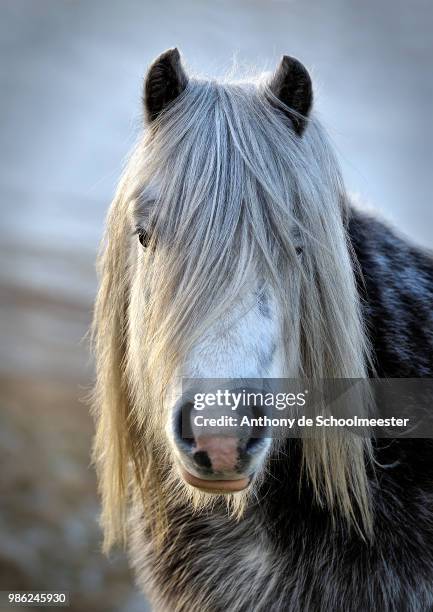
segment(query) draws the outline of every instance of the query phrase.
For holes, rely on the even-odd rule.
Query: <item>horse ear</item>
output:
[[[173,48],[166,51],[159,56],[151,65],[145,78],[143,99],[146,115],[149,121],[155,120],[161,112],[181,94],[187,86],[188,80],[181,63],[180,54],[177,48]]]
[[[312,107],[313,97],[311,78],[308,72],[301,62],[294,58],[289,56],[283,56],[281,61],[269,84],[269,88],[274,96],[280,100],[283,104],[296,112],[292,114],[287,113],[293,124],[295,130],[298,135],[302,135],[307,123],[306,119]]]

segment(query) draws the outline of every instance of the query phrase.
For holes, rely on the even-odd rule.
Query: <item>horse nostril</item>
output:
[[[208,454],[206,451],[196,451],[193,456],[194,461],[199,467],[206,468],[210,469],[212,466],[212,464]]]
[[[249,438],[247,442],[245,449],[249,452],[252,452],[259,449],[263,445],[262,440],[262,438]]]
[[[265,433],[269,432],[269,428],[259,427],[254,425],[251,432],[250,436],[247,442],[245,450],[249,452],[255,452],[260,450],[263,446],[263,438],[265,437]],[[254,405],[250,407],[250,413],[251,417],[257,420],[261,418],[266,416],[265,409],[260,405]]]
[[[193,433],[191,427],[191,413],[194,406],[193,406],[192,402],[185,402],[180,408],[177,412],[175,416],[174,423],[174,432],[177,439],[190,447],[194,446],[193,445],[194,441]]]

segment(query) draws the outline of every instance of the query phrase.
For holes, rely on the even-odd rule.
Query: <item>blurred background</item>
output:
[[[140,87],[147,64],[165,48],[178,45],[192,71],[218,77],[234,66],[273,70],[283,52],[299,57],[310,69],[316,85],[316,110],[326,125],[338,150],[349,188],[411,238],[429,247],[433,247],[433,118],[433,3],[429,0],[285,0],[157,0],[0,0],[0,158],[0,257],[1,318],[0,377],[0,589],[70,590],[72,611],[107,611],[136,612],[149,609],[135,589],[124,558],[119,551],[108,560],[101,555],[95,478],[88,461],[93,425],[84,399],[93,379],[86,335],[96,289],[94,261],[104,219],[124,159],[141,127]]]

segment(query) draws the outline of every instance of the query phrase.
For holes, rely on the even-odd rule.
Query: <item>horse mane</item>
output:
[[[96,361],[96,381],[94,403],[96,426],[94,453],[102,499],[102,520],[106,548],[126,537],[127,509],[130,498],[139,496],[155,532],[163,538],[165,510],[170,503],[187,499],[199,510],[214,502],[212,497],[184,486],[174,472],[164,428],[164,394],[176,369],[195,342],[239,298],[250,275],[262,274],[274,287],[284,313],[283,333],[286,349],[286,374],[316,380],[339,378],[367,378],[369,347],[363,324],[355,278],[355,264],[344,221],[347,198],[339,167],[325,132],[313,115],[301,139],[292,131],[287,114],[292,112],[272,97],[262,78],[253,83],[220,83],[191,79],[184,93],[145,130],[129,160],[111,206],[98,264],[100,283],[94,314],[93,333]],[[368,535],[372,525],[366,464],[370,451],[368,440],[334,431],[331,439],[321,436],[303,440],[303,467],[318,501]],[[144,253],[137,245],[134,226],[146,223],[154,229],[149,248]],[[240,517],[254,491],[228,496],[229,509]],[[303,245],[302,261],[297,255],[294,235]]]

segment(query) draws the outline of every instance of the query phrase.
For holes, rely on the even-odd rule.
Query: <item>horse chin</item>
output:
[[[212,480],[198,477],[192,474],[183,468],[181,468],[181,476],[186,483],[207,493],[218,494],[227,494],[239,492],[247,488],[251,482],[251,478],[245,476],[238,479],[229,479]]]

